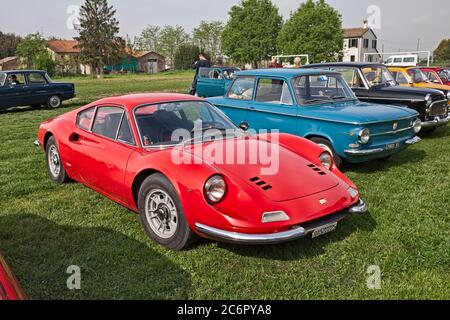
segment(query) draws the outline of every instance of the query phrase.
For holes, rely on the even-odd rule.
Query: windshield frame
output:
[[[0,87],[3,87],[5,84],[8,77],[8,74],[4,72],[0,72]],[[2,76],[4,77],[2,80]]]
[[[376,65],[365,65],[358,69],[360,69],[360,73],[369,89],[371,88],[390,85],[391,86],[399,85],[398,84],[393,74],[392,73],[386,66],[382,65],[374,64]],[[386,71],[387,75],[388,73],[389,75],[392,80],[392,84],[388,81],[384,83],[376,84],[378,85],[371,84],[371,83],[367,78],[366,73],[364,73],[364,68],[373,68],[371,69],[378,68],[382,70],[382,71]]]
[[[144,143],[143,138],[140,127],[139,127],[136,115],[136,111],[141,108],[163,104],[190,103],[203,103],[207,105],[210,110],[225,119],[232,126],[235,131],[240,132],[244,135],[244,131],[234,124],[222,111],[218,109],[208,101],[196,100],[174,100],[172,101],[164,101],[152,103],[142,104],[135,107],[131,110],[132,115],[134,123],[141,146],[141,148],[146,149],[154,149],[159,150],[178,147],[179,146],[184,146],[187,140],[176,143],[168,144],[152,145],[146,146]],[[196,142],[191,139],[193,144],[197,144],[206,142],[202,140],[197,142]],[[225,140],[227,137],[225,134]],[[210,129],[213,130],[218,130],[216,129]]]

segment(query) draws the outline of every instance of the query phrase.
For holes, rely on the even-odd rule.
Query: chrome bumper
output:
[[[375,148],[373,149],[364,149],[360,150],[356,149],[349,149],[344,151],[344,153],[350,156],[368,156],[373,155],[387,151],[397,150],[398,148],[390,150],[381,148]],[[405,144],[410,145],[412,145],[418,143],[423,140],[420,137],[416,136],[412,138],[405,141]]]
[[[435,120],[431,121],[422,122],[422,128],[432,128],[441,126],[446,125],[449,121],[450,123],[450,116],[446,117],[448,118],[442,119],[436,117]]]
[[[272,244],[276,244],[295,240],[306,237],[307,235],[311,234],[316,230],[327,225],[338,222],[346,218],[350,214],[363,214],[368,211],[368,207],[364,200],[360,199],[359,202],[343,212],[325,217],[316,221],[309,222],[290,230],[282,232],[267,234],[249,234],[239,233],[223,230],[197,223],[196,224],[196,230],[200,233],[211,239],[219,241],[237,244],[251,245]]]
[[[36,140],[35,139],[34,144],[36,147],[40,147],[41,145],[39,141],[40,140]]]

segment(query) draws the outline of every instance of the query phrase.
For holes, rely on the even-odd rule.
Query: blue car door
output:
[[[0,88],[0,96],[1,94],[0,103],[0,108],[6,108],[18,106],[24,106],[28,105],[29,89],[26,83],[25,78],[21,72],[16,74],[9,74],[5,82],[4,86]],[[13,76],[17,79],[13,82]]]
[[[287,82],[283,79],[269,78],[259,78],[256,87],[256,93],[254,99],[248,108],[247,117],[247,121],[251,129],[260,130],[264,129],[271,130],[278,130],[284,133],[296,134],[298,108],[294,102],[291,91]]]
[[[26,78],[30,94],[28,104],[33,105],[42,105],[46,103],[51,94],[50,90],[50,86],[42,73],[27,73]]]
[[[210,97],[223,96],[225,91],[225,80],[221,70],[218,68],[201,68],[199,72],[199,76],[197,84],[197,94],[202,97]]]

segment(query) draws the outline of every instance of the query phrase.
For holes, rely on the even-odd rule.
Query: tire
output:
[[[57,95],[54,95],[50,97],[49,98],[47,101],[47,107],[52,109],[56,109],[62,106],[62,101],[61,97]]]
[[[332,153],[334,159],[335,165],[339,168],[341,168],[343,164],[343,160],[335,151],[333,147],[329,141],[323,138],[315,137],[314,137],[310,139],[310,140],[323,148],[328,151]]]
[[[62,163],[60,159],[59,150],[55,139],[52,135],[49,139],[46,145],[46,157],[47,171],[49,176],[52,181],[58,184],[62,184],[70,181],[70,179],[66,172]]]
[[[138,198],[138,205],[141,222],[147,235],[157,243],[169,249],[176,251],[180,251],[186,249],[193,244],[198,237],[190,228],[185,217],[178,195],[171,183],[161,174],[157,173],[152,175],[145,179],[140,188]]]

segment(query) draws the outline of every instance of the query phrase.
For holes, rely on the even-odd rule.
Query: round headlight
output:
[[[450,100],[450,91],[448,91],[446,97],[447,95],[447,99]]]
[[[329,152],[325,152],[321,154],[320,158],[319,158],[322,165],[328,169],[331,169],[333,165],[333,157]]]
[[[422,121],[420,119],[416,119],[418,120],[414,121],[413,127],[414,131],[416,134],[420,132],[422,128]]]
[[[220,202],[224,197],[226,194],[227,190],[227,186],[225,181],[222,176],[218,175],[215,175],[210,178],[205,184],[204,189],[204,195],[207,201],[212,204],[216,204]]]
[[[429,106],[432,104],[432,96],[430,94],[427,94],[426,98],[425,96],[425,100],[428,107]]]
[[[367,144],[370,140],[371,136],[370,135],[370,130],[366,128],[366,129],[360,131],[359,136],[359,141],[363,144]]]

